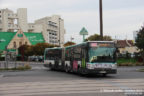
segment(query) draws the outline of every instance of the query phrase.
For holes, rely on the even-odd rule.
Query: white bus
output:
[[[73,72],[81,74],[102,74],[105,76],[108,74],[116,74],[117,72],[116,54],[116,50],[115,43],[112,41],[92,41],[90,42],[86,42],[76,45],[69,46],[64,48],[49,48],[45,49],[44,56],[44,66],[52,69],[59,70],[63,70],[67,72]]]

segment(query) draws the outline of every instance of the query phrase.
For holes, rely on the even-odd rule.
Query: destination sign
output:
[[[113,47],[115,45],[112,43],[90,43],[90,47]]]

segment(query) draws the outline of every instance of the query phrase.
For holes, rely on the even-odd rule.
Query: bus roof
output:
[[[97,43],[101,42],[110,43],[114,43],[114,41],[86,41],[89,42],[99,42]]]
[[[65,48],[69,48],[77,46],[84,44],[88,43],[87,42],[83,42],[83,43],[78,44],[65,47]]]
[[[60,47],[56,47],[52,48],[47,48],[44,50],[53,49],[63,49]]]
[[[65,48],[69,48],[77,46],[84,44],[97,42],[98,43],[104,42],[107,43],[114,43],[114,41],[89,41],[85,42],[78,44],[65,47]]]
[[[85,42],[78,44],[65,47],[65,48],[69,48],[81,45],[89,43],[97,42],[98,43],[104,42],[107,43],[114,43],[114,41],[89,41]],[[62,47],[56,47],[52,48],[47,48],[44,50],[53,49],[62,49]]]

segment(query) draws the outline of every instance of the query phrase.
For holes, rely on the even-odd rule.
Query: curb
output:
[[[2,74],[0,74],[0,78],[3,77],[5,76]]]

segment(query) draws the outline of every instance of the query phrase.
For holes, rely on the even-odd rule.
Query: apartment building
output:
[[[12,10],[8,9],[0,9],[0,32],[17,32],[20,28],[23,32],[36,33],[42,33],[44,38],[45,42],[52,44],[61,45],[61,47],[64,43],[64,36],[65,32],[64,25],[64,20],[58,15],[54,15],[50,17],[46,17],[42,18],[39,19],[34,21],[34,23],[28,23],[27,18],[27,9],[25,8],[19,8],[15,14]]]
[[[35,25],[39,26],[37,25],[42,25],[42,27],[43,33],[42,33],[44,37],[46,42],[48,42],[52,44],[61,45],[61,47],[64,43],[64,36],[65,32],[64,25],[64,20],[62,19],[61,18],[59,15],[54,15],[50,17],[45,17],[37,20],[35,21]]]
[[[19,8],[18,10],[17,8],[17,13],[15,13],[11,10],[7,9],[1,9],[0,12],[0,31],[6,32],[10,31],[8,32],[13,32],[19,30],[20,28],[25,32],[27,32],[27,28],[28,30],[27,25],[28,27],[27,22],[27,9],[25,8]]]

